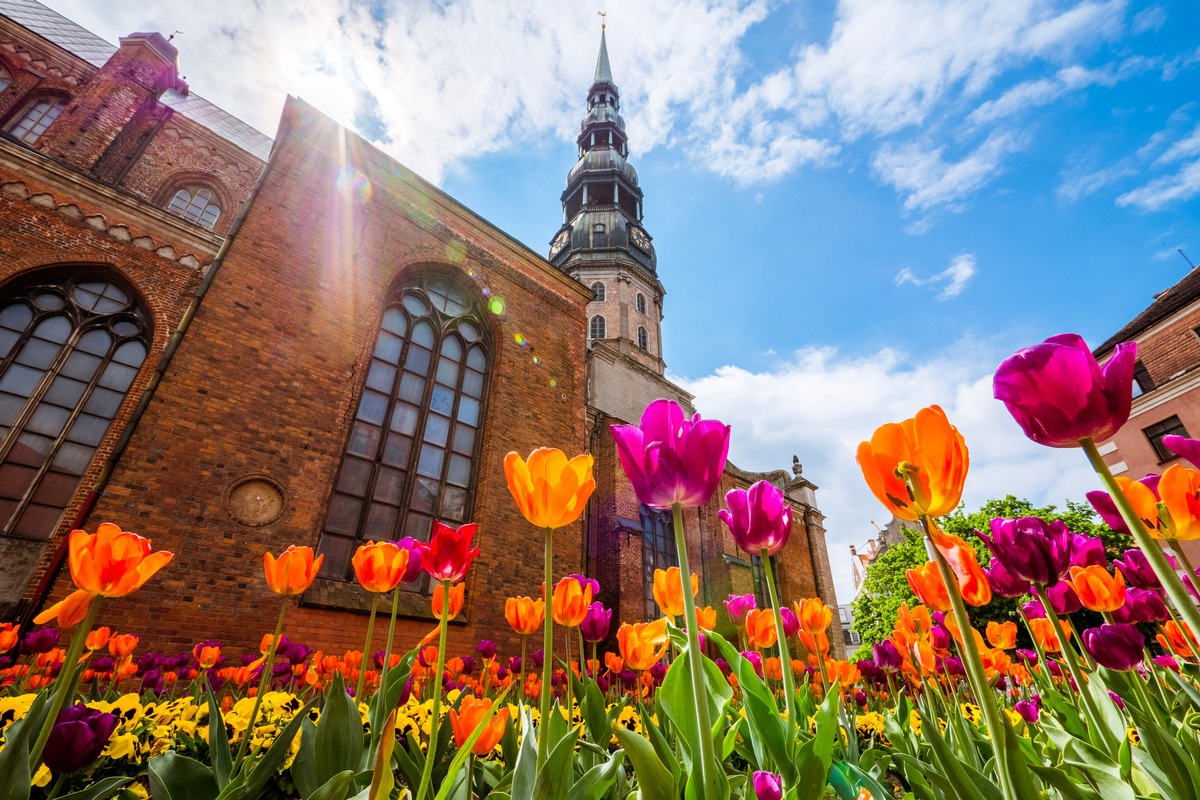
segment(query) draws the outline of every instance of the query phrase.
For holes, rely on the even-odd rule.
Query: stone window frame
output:
[[[0,318],[20,304],[31,313],[22,330],[0,324],[0,410],[0,449],[0,483],[13,489],[0,496],[0,534],[35,540],[52,538],[103,445],[146,364],[153,341],[153,317],[148,304],[132,283],[105,265],[83,264],[34,270],[5,287],[0,295]],[[71,325],[65,335],[37,336],[37,331],[57,319],[64,319]],[[32,531],[24,517],[32,506],[42,509],[40,532]],[[19,388],[14,367],[25,373],[25,383],[33,382],[23,394],[11,390]],[[39,444],[46,447],[38,463],[32,463]],[[23,456],[17,448],[21,443],[29,453]]]
[[[1189,433],[1177,414],[1144,428],[1143,432],[1155,454],[1159,464],[1163,464],[1176,459],[1178,455],[1171,451],[1162,444],[1162,439],[1167,435],[1174,434],[1189,438]]]
[[[648,352],[648,330],[643,326],[638,326],[636,334],[637,342],[637,346],[642,350]]]
[[[641,292],[637,292],[635,299],[635,305],[636,309],[639,313],[646,314],[647,312],[646,296]]]
[[[605,339],[607,332],[606,318],[602,315],[598,314],[593,316],[589,322],[589,339],[594,340]]]
[[[470,521],[473,513],[486,428],[487,401],[496,364],[496,337],[483,298],[455,273],[447,269],[421,268],[405,272],[396,280],[383,305],[353,404],[354,413],[347,429],[337,469],[329,489],[318,552],[334,545],[325,538],[348,540],[351,547],[371,539],[397,539],[413,533],[404,529],[409,514],[441,520],[441,513],[413,509],[421,464],[421,449],[428,436],[430,417],[442,417],[430,404],[439,379],[443,349],[449,341],[465,342],[455,379],[443,465],[440,469],[437,498],[441,499],[447,485],[451,459],[459,457],[454,440],[469,373],[481,371],[467,364],[471,349],[483,353],[482,383],[475,426],[473,442],[461,520],[447,520],[447,524],[458,525]],[[376,534],[368,529],[377,482],[382,472],[401,472],[398,465],[385,462],[387,437],[393,434],[391,421],[399,405],[413,405],[402,399],[404,376],[413,371],[407,369],[409,356],[415,350],[430,350],[416,421],[412,427],[410,447],[405,460],[402,485],[397,496],[397,513],[390,532]],[[355,500],[353,493],[340,490],[348,458],[363,462],[366,458],[351,451],[356,427],[365,423],[361,418],[366,393],[378,394],[370,366],[376,362],[394,369],[379,438],[357,516],[356,537],[330,529],[332,505],[340,493]],[[347,556],[345,575],[336,576],[338,563],[326,557],[328,567],[302,600],[308,605],[365,610],[370,608],[370,597],[354,581]],[[432,617],[427,597],[433,586],[424,576],[412,585],[401,585],[400,611],[407,616]],[[431,299],[429,288],[438,282],[453,288],[467,302],[463,313],[449,314]],[[413,331],[424,322],[436,327],[431,348],[414,343]],[[379,356],[385,338],[401,340],[393,363]],[[397,335],[388,326],[389,313],[398,311],[406,317],[404,336]],[[405,300],[416,296],[431,307],[418,313],[405,306]],[[467,342],[461,335],[463,322],[475,326],[478,337]]]
[[[593,299],[596,302],[606,302],[606,285],[601,281],[595,281],[590,286],[594,296]]]
[[[210,187],[200,184],[190,184],[180,187],[173,193],[166,210],[207,229],[212,230],[223,210],[219,202],[219,198]],[[181,195],[186,197],[181,202]],[[204,201],[202,206],[198,201]]]
[[[0,59],[0,92],[6,91],[15,83],[15,76],[8,64]]]
[[[19,112],[13,115],[5,124],[4,130],[8,137],[30,147],[35,146],[45,132],[61,114],[65,110],[71,98],[62,92],[36,92],[19,106]],[[24,133],[18,133],[17,129],[33,118],[31,114],[38,105],[48,101],[48,107],[41,112]],[[38,127],[52,110],[54,116],[30,139],[29,134]]]
[[[171,214],[212,231],[220,224],[229,217],[230,213],[237,210],[238,206],[227,186],[214,175],[201,171],[188,170],[174,173],[162,182],[153,196],[153,202],[161,208]],[[185,189],[194,194],[196,190],[205,189],[209,191],[212,197],[210,202],[218,207],[218,215],[210,226],[197,219],[191,219],[179,211],[171,208],[171,203],[180,190]]]

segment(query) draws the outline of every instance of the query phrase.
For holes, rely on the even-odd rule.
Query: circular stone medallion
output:
[[[226,495],[226,510],[235,521],[246,526],[255,527],[266,525],[278,520],[284,511],[285,497],[282,485],[267,476],[254,475],[242,478],[231,485]]]

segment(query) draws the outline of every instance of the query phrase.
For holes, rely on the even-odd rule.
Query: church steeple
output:
[[[656,275],[656,255],[650,238],[643,225],[643,196],[636,172],[627,159],[629,152],[625,121],[620,114],[620,94],[613,79],[605,33],[603,29],[593,82],[587,93],[587,108],[577,140],[579,159],[568,174],[566,188],[561,197],[564,212],[563,224],[552,239],[549,255],[551,264],[597,291],[597,299],[589,305],[590,339],[615,342],[622,350],[661,374],[663,370],[659,334],[663,288]]]

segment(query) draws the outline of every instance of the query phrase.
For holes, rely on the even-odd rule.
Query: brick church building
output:
[[[653,616],[649,576],[674,562],[669,519],[640,506],[619,467],[607,426],[637,420],[648,401],[669,396],[690,410],[693,398],[664,377],[660,331],[664,297],[603,36],[563,202],[564,217],[545,259],[304,102],[288,98],[274,141],[195,94],[180,76],[175,45],[159,33],[131,33],[115,47],[32,0],[0,0],[0,563],[0,619],[25,621],[69,591],[65,534],[112,520],[177,556],[139,593],[106,604],[101,623],[140,634],[148,647],[181,648],[210,637],[236,649],[255,647],[278,609],[262,578],[261,555],[296,543],[325,553],[323,574],[288,614],[290,635],[325,650],[361,649],[370,599],[353,582],[348,559],[362,540],[427,536],[433,519],[479,522],[480,555],[467,578],[467,605],[451,631],[452,646],[465,649],[482,637],[513,643],[502,613],[505,597],[536,592],[541,583],[540,535],[518,515],[503,479],[503,455],[547,445],[596,455],[597,492],[580,523],[558,532],[555,573],[581,572],[597,578],[617,620]],[[794,507],[794,535],[776,563],[785,599],[817,595],[836,605],[816,491],[797,462],[788,470],[752,474],[730,464],[717,498],[685,517],[704,604],[718,606],[729,592],[762,592],[759,564],[738,551],[716,516],[725,490],[765,478],[784,488]],[[428,586],[419,581],[402,594],[402,644],[430,630]]]

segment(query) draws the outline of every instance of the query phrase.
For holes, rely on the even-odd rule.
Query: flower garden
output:
[[[742,550],[762,558],[771,606],[758,609],[753,596],[730,596],[722,611],[737,628],[737,642],[715,632],[718,609],[696,607],[697,579],[689,570],[681,510],[709,502],[723,473],[731,430],[660,399],[647,408],[639,425],[613,426],[618,455],[640,501],[673,513],[680,567],[654,575],[654,595],[663,616],[650,623],[619,623],[616,650],[600,651],[614,623],[589,577],[553,575],[553,531],[577,520],[594,488],[591,458],[545,449],[505,458],[505,478],[522,516],[545,533],[545,587],[507,601],[504,616],[523,642],[520,654],[499,654],[488,640],[469,653],[447,653],[447,624],[462,607],[476,526],[436,526],[429,542],[367,542],[353,558],[354,575],[375,600],[368,626],[388,625],[387,646],[380,652],[317,653],[287,636],[286,598],[307,590],[323,560],[304,546],[264,556],[264,589],[284,598],[278,620],[256,653],[231,653],[209,640],[180,655],[139,651],[138,634],[102,628],[104,606],[138,590],[173,559],[143,538],[110,523],[70,534],[69,563],[76,590],[24,630],[0,625],[0,798],[207,800],[245,798],[472,800],[728,799],[1109,800],[1200,798],[1200,614],[1193,584],[1196,574],[1174,543],[1200,537],[1200,471],[1178,464],[1138,482],[1111,476],[1096,448],[1129,418],[1135,345],[1121,345],[1102,367],[1078,336],[1063,335],[1015,354],[995,374],[995,393],[1030,439],[1046,446],[1079,448],[1095,468],[1101,489],[1089,497],[1109,527],[1130,534],[1139,546],[1111,559],[1100,540],[1036,518],[996,519],[980,535],[991,555],[985,570],[968,541],[943,531],[937,520],[958,508],[969,463],[967,444],[937,405],[877,429],[856,453],[866,482],[887,510],[922,527],[930,560],[907,576],[922,605],[902,606],[894,631],[865,661],[834,660],[827,636],[833,613],[817,598],[779,598],[768,557],[786,545],[791,511],[781,492],[765,481],[728,494],[721,518]],[[425,572],[437,583],[430,602],[440,624],[418,643],[395,638],[397,586]],[[996,596],[1014,598],[1034,649],[1018,649],[1016,623],[972,625],[972,609],[987,607]],[[1167,437],[1166,446],[1200,466],[1200,441]],[[1072,616],[1082,608],[1103,615],[1103,623],[1077,632]]]

